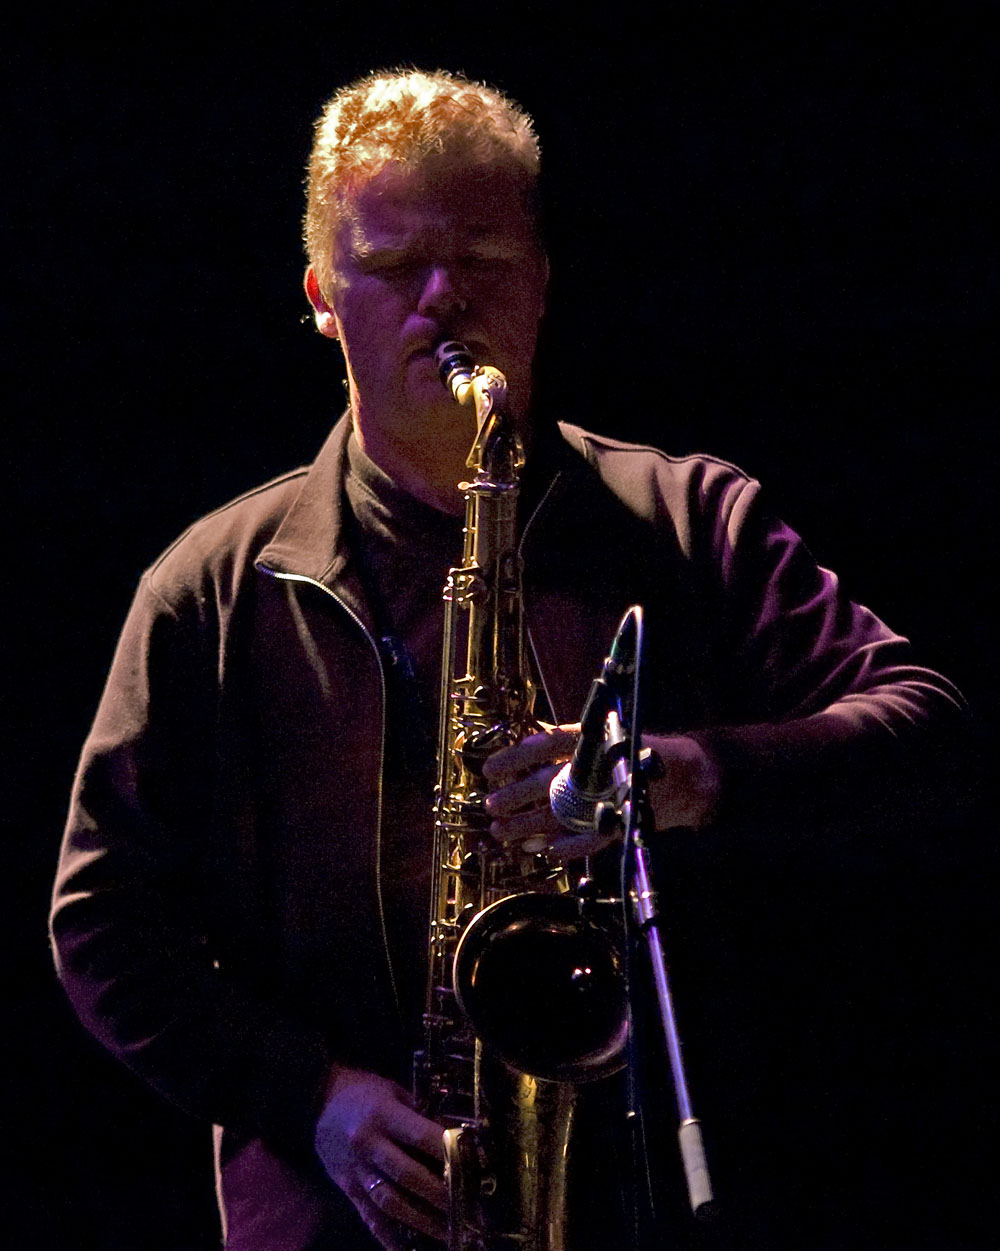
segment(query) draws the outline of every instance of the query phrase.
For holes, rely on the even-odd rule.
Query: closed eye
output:
[[[358,267],[362,273],[382,275],[404,274],[414,271],[423,261],[403,253],[378,253],[369,254],[358,259]]]

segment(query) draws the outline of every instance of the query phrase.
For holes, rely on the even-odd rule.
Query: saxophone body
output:
[[[443,343],[436,352],[442,379],[460,404],[475,404],[477,432],[467,462],[474,475],[459,487],[467,499],[462,563],[450,569],[446,583],[430,911],[428,978],[424,1018],[424,1048],[414,1057],[414,1088],[425,1113],[445,1125],[445,1177],[450,1196],[449,1251],[574,1251],[568,1232],[567,1184],[574,1116],[582,1087],[621,1069],[628,1021],[620,950],[609,928],[583,896],[569,892],[565,870],[542,857],[504,853],[490,840],[482,766],[490,754],[536,730],[533,684],[527,657],[517,530],[518,474],[524,462],[524,448],[506,409],[506,381],[496,368],[475,366],[463,344]]]

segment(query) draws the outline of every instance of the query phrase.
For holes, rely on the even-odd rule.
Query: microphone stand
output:
[[[648,792],[648,777],[658,762],[651,751],[641,749],[640,674],[642,647],[642,608],[636,605],[629,610],[635,632],[635,659],[631,696],[618,701],[618,708],[612,707],[607,716],[605,747],[611,770],[614,799],[598,803],[594,819],[594,828],[609,831],[617,827],[623,832],[623,877],[639,930],[646,939],[661,1022],[671,1070],[679,1120],[678,1140],[692,1213],[702,1219],[712,1216],[713,1191],[703,1148],[700,1122],[694,1115],[688,1089],[664,951],[659,930],[658,898],[652,879],[646,838],[655,832]]]

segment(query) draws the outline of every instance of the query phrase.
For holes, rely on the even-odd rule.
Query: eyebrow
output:
[[[358,258],[378,254],[404,253],[439,246],[442,241],[455,242],[454,232],[448,228],[432,225],[409,233],[404,232],[380,234],[358,238],[359,232],[352,230],[349,253]],[[470,226],[463,225],[459,233],[462,246],[507,242],[530,244],[531,240],[526,236],[496,229],[493,222],[484,222]]]

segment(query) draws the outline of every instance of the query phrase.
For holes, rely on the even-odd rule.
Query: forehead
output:
[[[465,240],[488,237],[505,237],[538,247],[537,224],[530,203],[531,185],[523,172],[502,164],[472,165],[437,160],[414,168],[387,166],[363,184],[353,195],[339,234],[339,252],[360,255],[377,248]]]

